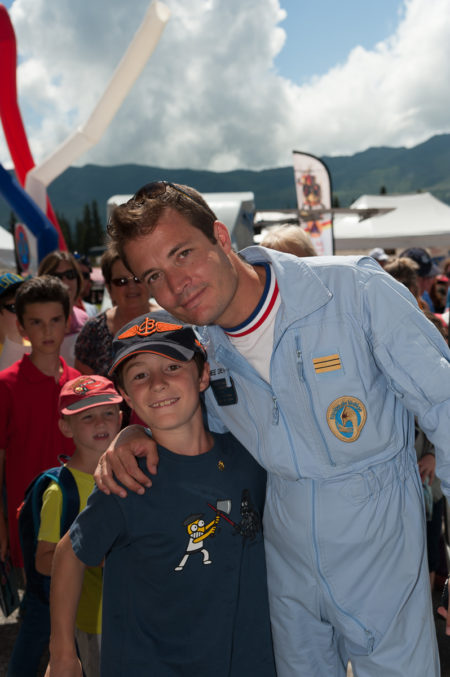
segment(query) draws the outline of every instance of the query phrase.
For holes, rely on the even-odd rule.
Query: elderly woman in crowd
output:
[[[301,257],[318,256],[311,238],[307,232],[302,227],[295,225],[279,225],[269,228],[263,235],[259,245],[278,251],[295,255]]]

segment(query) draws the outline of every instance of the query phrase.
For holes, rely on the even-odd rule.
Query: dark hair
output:
[[[136,353],[124,360],[117,367],[113,375],[113,379],[116,386],[121,387],[124,392],[128,394],[124,385],[123,376],[123,371],[124,367],[130,359],[136,355]],[[205,364],[207,359],[205,355],[199,352],[195,352],[192,359],[195,363],[200,377],[202,376]]]
[[[7,290],[4,294],[1,295],[0,306],[4,304],[12,303],[13,302],[19,286],[15,285],[17,286],[13,286],[11,290]]]
[[[448,337],[448,331],[440,318],[435,315],[435,314],[428,310],[423,311],[429,321],[430,321],[434,324],[441,334],[446,341]]]
[[[52,275],[56,272],[58,267],[61,262],[65,262],[69,264],[75,272],[77,277],[77,297],[79,296],[83,285],[83,279],[81,271],[75,258],[70,252],[61,250],[56,250],[46,255],[39,265],[38,272],[38,276],[45,275]]]
[[[166,182],[156,182],[143,187],[127,202],[114,208],[112,212],[108,226],[108,232],[124,263],[128,266],[124,252],[124,247],[128,241],[139,238],[152,232],[166,210],[172,209],[183,215],[192,226],[200,230],[215,245],[217,241],[214,234],[214,223],[217,219],[214,213],[200,194],[194,188],[180,184],[170,184]],[[151,191],[145,188],[162,185],[162,192],[151,197]]]
[[[112,269],[114,264],[117,261],[121,260],[121,257],[114,245],[110,243],[105,251],[102,256],[100,263],[103,277],[106,285],[110,286],[112,278]]]
[[[50,275],[43,275],[26,280],[18,289],[15,300],[16,314],[19,322],[23,325],[23,320],[27,304],[56,302],[61,304],[63,309],[64,315],[67,321],[70,311],[70,303],[68,290],[62,282],[57,278]]]
[[[415,297],[419,297],[418,280],[418,273],[419,265],[414,260],[407,257],[399,257],[392,260],[386,264],[384,270],[397,280],[407,287]]]
[[[92,272],[92,266],[89,257],[86,255],[82,255],[78,252],[76,251],[72,254],[79,265],[83,265],[89,269],[89,272]]]
[[[450,257],[444,259],[441,264],[440,266],[442,270],[444,273],[444,275],[446,270],[450,265]]]

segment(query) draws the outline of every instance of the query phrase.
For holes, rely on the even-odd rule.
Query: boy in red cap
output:
[[[75,451],[65,465],[73,475],[79,495],[79,511],[83,510],[95,485],[93,473],[100,457],[120,430],[122,415],[118,404],[123,400],[110,380],[100,375],[83,375],[69,381],[61,389],[58,405],[60,417],[58,422],[61,433],[67,438],[72,438],[75,445]],[[98,566],[86,568],[76,619],[75,637],[85,677],[99,677],[101,622],[102,568]],[[35,562],[36,571],[50,577],[54,551],[61,536],[61,516],[63,508],[63,495],[58,482],[51,482],[43,496]],[[32,652],[30,644],[36,647],[36,655],[48,644],[49,633],[38,642],[33,642],[32,621],[28,625],[26,616],[14,650]],[[27,647],[23,646],[21,639],[27,640]],[[49,627],[49,611],[47,606],[47,621]]]

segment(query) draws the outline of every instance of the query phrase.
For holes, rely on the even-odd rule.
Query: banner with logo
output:
[[[331,178],[327,167],[320,159],[307,153],[297,151],[293,151],[293,161],[295,182],[300,224],[310,236],[317,252],[320,255],[334,255],[333,222],[331,209],[332,201]]]

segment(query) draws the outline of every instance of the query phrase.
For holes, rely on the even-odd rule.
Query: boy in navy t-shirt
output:
[[[79,667],[72,638],[73,623],[84,567],[98,564],[105,556],[102,646],[102,676],[146,676],[239,677],[256,674],[262,677],[275,677],[266,586],[266,575],[261,520],[265,494],[265,473],[233,436],[213,434],[204,428],[200,394],[209,386],[209,368],[204,350],[190,327],[160,322],[145,314],[124,327],[114,339],[114,361],[109,374],[115,374],[123,397],[152,431],[160,456],[157,476],[152,476],[152,488],[143,495],[132,494],[123,499],[96,491],[56,550],[52,578],[51,608],[52,624],[50,675],[58,675],[63,668]],[[147,472],[143,461],[140,469]]]

